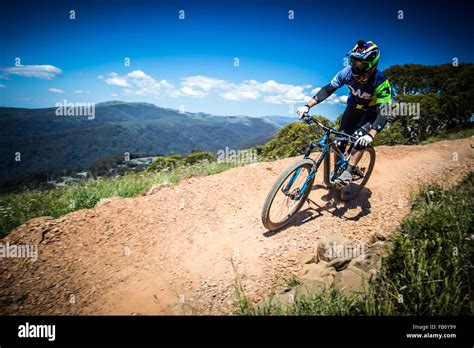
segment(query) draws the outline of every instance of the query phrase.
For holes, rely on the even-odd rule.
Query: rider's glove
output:
[[[303,118],[308,113],[310,108],[309,107],[308,105],[303,105],[305,106],[298,107],[296,111],[296,113],[300,116],[298,117]]]
[[[368,146],[373,142],[373,138],[370,134],[366,134],[366,135],[359,137],[355,143],[355,146],[364,148]]]

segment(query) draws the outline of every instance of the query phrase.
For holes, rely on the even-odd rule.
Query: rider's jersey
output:
[[[346,84],[350,90],[350,94],[347,101],[348,105],[357,109],[375,111],[376,109],[376,104],[386,103],[390,103],[391,99],[391,86],[386,76],[381,71],[377,70],[374,73],[365,84],[360,83],[356,81],[352,74],[352,71],[350,65],[336,74],[336,76],[332,79],[331,84],[334,88],[339,88]]]

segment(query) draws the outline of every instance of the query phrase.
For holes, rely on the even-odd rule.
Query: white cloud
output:
[[[298,86],[287,84],[282,84],[272,80],[264,82],[259,82],[255,80],[246,80],[239,83],[232,83],[228,81],[199,75],[184,78],[182,78],[181,91],[186,96],[202,98],[209,95],[214,91],[218,92],[221,97],[227,100],[232,100],[236,101],[245,100],[256,100],[262,98],[265,102],[277,104],[289,104],[306,101],[309,97],[303,91],[311,86]]]
[[[164,97],[175,97],[179,95],[179,91],[175,89],[174,85],[165,80],[156,80],[142,71],[140,70],[135,70],[125,75],[121,76],[113,72],[105,76],[100,75],[98,78],[104,80],[107,84],[123,88],[124,94],[139,96]]]
[[[338,97],[338,102],[339,104],[343,104],[347,103],[348,97],[349,96],[346,95]]]
[[[310,86],[301,86],[279,83],[273,80],[269,80],[265,82],[259,82],[255,80],[247,80],[237,84],[233,84],[231,90],[225,93],[220,94],[224,99],[233,100],[258,99],[262,98],[264,102],[275,104],[290,104],[304,102],[310,98],[303,91]]]
[[[322,102],[330,105],[334,105],[343,104],[347,102],[347,96],[338,96],[335,94],[330,95],[327,99]]]
[[[4,84],[0,84],[0,88],[6,88],[6,86]]]
[[[11,75],[16,75],[26,77],[35,77],[41,79],[45,79],[50,80],[54,77],[60,74],[62,70],[58,68],[51,65],[21,65],[19,66],[2,68],[2,77],[7,78]]]
[[[181,92],[186,96],[202,98],[208,95],[210,91],[215,90],[226,90],[231,88],[232,84],[227,81],[204,76],[200,75],[195,75],[197,76],[193,76],[182,78],[181,87]]]
[[[149,76],[144,73],[144,72],[140,70],[136,70],[126,75],[129,76],[131,78],[148,78]]]
[[[253,100],[257,99],[261,97],[261,93],[257,90],[251,87],[252,86],[241,85],[237,85],[230,91],[223,93],[220,94],[221,97],[228,100],[232,100],[236,101],[249,99]]]
[[[99,78],[104,79],[104,81],[108,84],[113,86],[124,87],[130,87],[130,86],[126,79],[121,77],[119,77],[117,73],[111,72],[108,77],[99,76]]]
[[[92,93],[88,90],[77,90],[73,93],[80,94],[89,94]]]
[[[191,87],[187,86],[183,86],[182,88],[181,86],[181,91],[184,95],[192,97],[202,98],[208,95],[209,94],[201,90],[196,90]]]
[[[291,104],[296,103],[305,102],[310,98],[304,92],[306,86],[302,86],[286,84],[281,84],[271,80],[262,84],[261,88],[266,94],[264,100],[270,103],[279,104]]]
[[[253,80],[248,81],[238,84],[232,84],[231,89],[227,92],[219,94],[221,97],[228,100],[234,100],[234,101],[250,99],[253,100],[257,99],[261,97],[261,91],[257,87],[258,83]]]
[[[261,82],[254,80],[246,80],[236,83],[221,79],[200,75],[190,76],[181,78],[181,83],[178,91],[173,84],[165,80],[156,80],[139,69],[122,76],[112,72],[104,76],[97,76],[108,84],[122,88],[125,95],[130,95],[146,97],[176,97],[180,95],[195,98],[205,98],[213,94],[227,100],[237,101],[246,100],[261,100],[264,102],[274,104],[295,104],[307,102],[320,88],[314,88],[311,92],[311,85],[295,85],[282,83],[272,80]],[[334,105],[347,102],[347,96],[340,97],[334,94],[325,101],[327,104]]]
[[[64,91],[60,89],[56,88],[49,88],[48,91],[54,93],[64,93]]]

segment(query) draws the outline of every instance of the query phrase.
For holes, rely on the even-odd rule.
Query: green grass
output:
[[[301,284],[301,281],[298,279],[293,275],[292,275],[284,281],[286,281],[286,290],[284,291],[289,291],[294,288]]]
[[[466,138],[473,136],[474,136],[474,128],[470,128],[468,129],[464,129],[458,130],[442,133],[442,134],[430,137],[421,142],[421,144],[426,144],[435,142],[443,140],[450,140]]]
[[[285,315],[303,316],[306,315],[328,315],[332,316],[341,315],[359,315],[363,314],[363,308],[360,306],[362,298],[358,295],[351,295],[345,296],[333,287],[325,291],[318,291],[303,297],[295,297],[294,302],[286,305],[281,305],[276,299],[275,294],[270,295],[265,301],[265,304],[257,306],[252,304],[246,297],[240,297],[238,304],[238,311],[240,315],[252,316]]]
[[[473,251],[474,222],[473,218],[474,198],[474,174],[470,173],[457,187],[443,190],[440,186],[431,185],[420,190],[411,200],[412,211],[395,231],[392,248],[385,259],[377,280],[371,283],[367,292],[362,294],[344,295],[333,288],[325,291],[320,291],[304,298],[298,298],[288,306],[283,306],[270,300],[258,307],[251,303],[239,288],[238,312],[242,315],[464,315],[473,313],[472,307]]]
[[[381,279],[376,285],[376,291],[373,295],[374,302],[378,304],[378,308],[373,308],[374,314],[427,315],[471,314],[470,310],[473,248],[472,238],[474,231],[473,211],[474,205],[474,174],[470,173],[461,184],[450,190],[444,190],[434,185],[423,188],[412,200],[412,213],[403,221],[394,240],[394,249],[387,260]],[[403,301],[397,301],[400,297]]]
[[[182,178],[211,175],[222,172],[238,165],[230,163],[203,162],[192,165],[180,167],[175,169],[155,172],[132,174],[117,178],[92,179],[80,184],[76,184],[62,188],[50,190],[34,190],[0,196],[0,238],[6,236],[11,230],[32,218],[42,216],[51,216],[55,218],[73,211],[94,207],[100,199],[114,196],[125,197],[133,197],[150,188],[154,185],[167,183],[172,184],[179,183]]]

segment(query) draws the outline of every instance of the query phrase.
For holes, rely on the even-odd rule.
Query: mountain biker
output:
[[[358,151],[370,145],[375,137],[384,127],[387,121],[387,113],[382,106],[391,102],[391,86],[386,76],[377,69],[380,55],[380,51],[377,45],[371,41],[359,40],[353,49],[346,54],[350,57],[350,65],[338,72],[329,84],[321,88],[306,105],[298,108],[296,112],[302,118],[306,116],[311,107],[322,102],[343,85],[347,85],[351,92],[347,101],[347,106],[342,116],[340,130],[348,134],[353,134],[357,139],[346,169],[336,180],[336,184],[341,187],[349,185],[352,180],[352,171],[362,156],[362,151]],[[341,151],[344,152],[346,144],[340,144]]]

